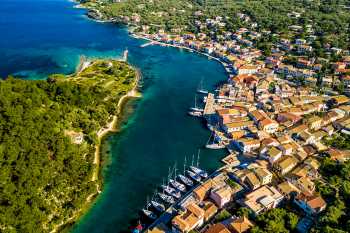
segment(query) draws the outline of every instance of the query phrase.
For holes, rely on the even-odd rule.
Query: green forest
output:
[[[219,35],[226,31],[233,31],[240,27],[249,27],[252,21],[258,23],[257,31],[269,30],[273,33],[281,34],[286,38],[292,37],[289,26],[296,25],[301,26],[304,32],[298,35],[299,38],[305,38],[310,35],[314,35],[319,38],[314,42],[313,47],[320,50],[320,56],[323,52],[321,48],[328,44],[332,46],[345,49],[349,49],[350,43],[349,39],[350,35],[350,0],[319,0],[315,1],[299,0],[282,1],[278,0],[222,0],[218,1],[208,0],[179,0],[175,1],[169,0],[128,0],[116,3],[111,0],[100,0],[98,5],[95,0],[85,1],[86,6],[97,9],[101,12],[105,19],[114,18],[121,18],[123,22],[126,16],[137,26],[146,25],[150,27],[150,32],[156,32],[160,29],[170,32],[179,31],[182,33],[193,32],[214,32],[213,36]],[[215,19],[217,16],[221,17],[226,26],[218,28],[202,27],[195,23],[199,21],[203,23],[207,19]],[[243,13],[249,16],[251,20],[247,21],[238,17],[236,13]],[[132,20],[135,15],[140,16],[140,22],[133,22]],[[289,13],[296,13],[301,14],[297,17],[292,17]],[[272,43],[273,37],[264,39]],[[313,29],[307,33],[309,27]],[[141,26],[137,28],[141,31]]]
[[[111,115],[115,114],[119,98],[130,90],[134,85],[136,73],[134,69],[124,62],[110,61],[95,61],[92,65],[81,72],[72,76],[58,75],[52,75],[46,80],[23,80],[10,77],[0,81],[0,181],[0,232],[48,232],[55,226],[70,217],[85,204],[88,196],[96,192],[96,181],[91,181],[95,146],[97,142],[96,132],[108,122]],[[82,135],[84,140],[75,144],[72,135]]]

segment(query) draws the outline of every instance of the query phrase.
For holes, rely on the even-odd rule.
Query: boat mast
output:
[[[194,163],[194,154],[192,154],[192,158],[191,165],[192,167]]]
[[[207,142],[207,145],[211,144],[210,143],[211,138],[213,137],[214,131],[212,131],[209,138]]]
[[[174,180],[176,180],[176,176],[177,166],[177,162],[175,162],[174,169]]]
[[[199,165],[200,153],[200,149],[198,149],[197,160],[196,166],[198,169]]]
[[[197,109],[197,97],[196,99],[197,95],[195,95],[195,109]]]
[[[187,160],[186,155],[184,161],[184,165],[183,174],[185,175],[186,170],[186,166]]]
[[[147,196],[146,199],[146,210],[148,210],[149,206],[149,196]]]
[[[171,169],[169,166],[168,173],[168,180],[167,184],[169,187],[169,181],[171,178]]]
[[[162,181],[163,179],[162,183],[163,181],[163,186],[166,186],[165,185],[165,179],[163,177]],[[164,195],[164,187],[162,188],[162,192]]]

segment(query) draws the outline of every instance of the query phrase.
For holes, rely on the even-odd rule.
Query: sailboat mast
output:
[[[177,162],[175,162],[174,169],[174,180],[176,180],[176,174],[177,166]]]
[[[185,155],[184,164],[183,173],[184,175],[186,171],[186,167],[187,159]]]
[[[195,108],[197,108],[197,95],[195,95]]]
[[[169,166],[168,173],[168,180],[167,184],[169,187],[169,181],[171,177],[171,169]]]
[[[192,158],[191,165],[192,167],[194,163],[194,154],[192,154]]]
[[[200,149],[198,149],[197,160],[196,167],[199,167],[200,151]]]

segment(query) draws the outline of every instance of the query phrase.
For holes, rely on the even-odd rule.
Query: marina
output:
[[[140,212],[142,214],[141,219],[146,218],[146,220],[150,225],[145,227],[149,227],[155,224],[159,224],[159,221],[164,221],[164,219],[168,219],[169,216],[177,212],[178,204],[182,202],[191,195],[193,189],[202,184],[208,177],[208,173],[205,171],[199,168],[200,151],[198,151],[196,163],[194,167],[194,157],[193,155],[191,165],[187,167],[185,157],[184,165],[183,174],[176,175],[177,167],[176,169],[176,163],[173,168],[169,168],[169,172],[167,178],[167,180],[163,179],[163,184],[161,185],[159,190],[155,190],[155,194],[150,201],[147,197],[147,200],[145,206]],[[144,226],[146,224],[141,224]]]

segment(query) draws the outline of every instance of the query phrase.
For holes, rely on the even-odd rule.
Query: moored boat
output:
[[[173,187],[182,192],[185,192],[186,190],[186,189],[185,185],[182,184],[176,181],[177,180],[170,179],[169,182]]]
[[[153,208],[159,212],[164,212],[165,210],[165,206],[162,204],[155,201],[151,201],[151,204]]]
[[[195,112],[202,112],[205,110],[197,106],[197,96],[195,96],[194,107],[192,107],[189,109]]]
[[[174,198],[171,196],[169,196],[163,193],[158,193],[158,196],[165,202],[169,204],[174,204],[175,202]]]
[[[193,181],[190,179],[183,175],[179,175],[178,178],[179,178],[181,182],[190,187],[191,186],[193,186]]]
[[[201,181],[201,177],[197,174],[189,170],[188,169],[187,173],[191,179],[196,180],[194,181],[200,182]]]
[[[207,172],[203,171],[205,170],[199,169],[199,168],[194,166],[190,166],[190,169],[195,173],[204,178],[207,178],[208,176]]]
[[[225,145],[224,144],[216,143],[210,143],[212,144],[207,144],[204,146],[208,149],[214,149],[212,150],[219,149],[224,149],[225,147]]]
[[[152,220],[153,220],[157,219],[157,215],[151,211],[146,209],[142,209],[142,213],[147,217]]]
[[[200,83],[197,89],[197,93],[204,94],[208,94],[208,91],[203,88],[203,78],[200,82]]]
[[[165,193],[177,199],[181,197],[181,193],[175,189],[167,185],[161,185],[161,186]]]
[[[190,111],[187,113],[191,116],[200,117],[203,115],[202,112],[198,111]]]

